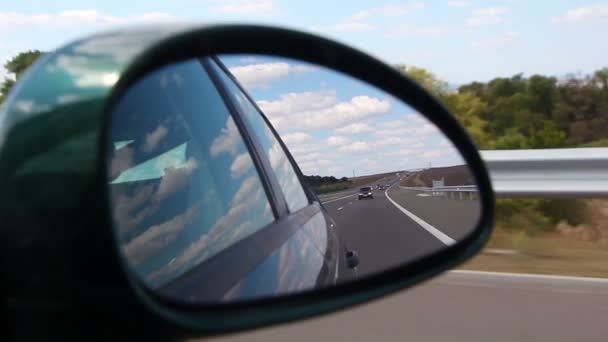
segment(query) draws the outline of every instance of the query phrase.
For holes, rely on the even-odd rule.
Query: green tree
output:
[[[467,130],[479,148],[488,148],[490,139],[487,130],[488,123],[484,118],[488,108],[487,103],[473,93],[471,92],[460,92],[446,95],[443,98],[444,103],[456,116]]]
[[[566,134],[563,131],[559,130],[554,122],[547,120],[544,123],[544,127],[533,134],[529,140],[529,144],[530,148],[556,148],[564,146]]]
[[[403,64],[398,64],[400,65],[396,65],[397,70],[405,74],[414,80],[431,93],[437,97],[441,97],[448,92],[448,84],[434,74],[427,70],[423,68],[412,66],[407,66]]]
[[[11,89],[16,82],[23,74],[38,58],[44,54],[44,52],[37,50],[29,50],[31,51],[22,52],[13,57],[4,64],[4,68],[9,75],[9,77],[5,77],[0,87],[0,103],[4,102],[4,99]]]

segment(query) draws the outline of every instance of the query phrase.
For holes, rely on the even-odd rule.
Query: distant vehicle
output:
[[[365,198],[373,199],[372,187],[361,187],[358,196],[358,200],[362,200],[360,199]]]
[[[378,185],[378,188],[376,189],[380,190],[384,190],[387,188],[383,185]]]

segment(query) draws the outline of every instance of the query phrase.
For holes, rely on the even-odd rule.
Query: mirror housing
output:
[[[0,200],[1,218],[21,229],[2,231],[2,242],[14,242],[16,246],[2,246],[7,260],[22,260],[19,266],[7,265],[2,270],[8,297],[13,303],[34,298],[70,303],[66,307],[76,320],[94,318],[135,335],[147,328],[146,334],[189,335],[212,334],[252,328],[322,314],[365,302],[416,284],[464,261],[479,251],[489,237],[493,223],[494,199],[487,171],[474,144],[457,120],[431,95],[414,82],[391,67],[359,51],[333,41],[297,31],[261,26],[229,25],[222,26],[158,28],[110,33],[75,42],[46,57],[30,70],[10,96],[1,114],[0,183],[4,191]],[[164,65],[199,56],[250,52],[302,60],[336,70],[370,84],[407,103],[434,123],[457,147],[473,173],[480,193],[482,213],[478,226],[465,239],[437,254],[374,276],[338,286],[285,297],[264,299],[251,302],[201,306],[172,302],[160,297],[143,287],[130,273],[120,254],[111,228],[112,221],[106,185],[104,154],[109,135],[109,113],[122,94],[141,77]],[[40,87],[59,75],[52,73],[60,57],[75,57],[84,52],[88,53],[87,59],[77,72],[67,69],[59,76],[71,78],[74,87],[63,86],[44,92]],[[31,200],[19,196],[20,189],[33,189],[45,183],[48,191]],[[79,87],[78,77],[96,75],[96,87]],[[17,272],[25,265],[31,265],[32,275],[40,283],[32,283]],[[28,115],[24,117],[23,102],[36,100]],[[358,259],[355,251],[348,265],[356,266]],[[112,55],[113,49],[126,53],[120,59]],[[66,150],[76,156],[72,160],[66,156]],[[15,304],[12,310],[23,310],[22,305]],[[43,267],[40,260],[46,260],[51,266]],[[30,241],[25,245],[17,245],[17,241]],[[65,102],[66,95],[73,95],[69,102]],[[85,306],[88,316],[79,311]],[[16,208],[14,197],[21,199]]]

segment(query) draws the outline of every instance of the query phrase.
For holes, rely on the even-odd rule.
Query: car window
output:
[[[212,65],[228,88],[229,93],[236,101],[248,121],[255,132],[270,163],[277,177],[280,186],[284,194],[289,209],[292,213],[308,205],[308,199],[296,173],[285,152],[279,142],[266,123],[261,114],[229,76],[213,61]]]
[[[110,156],[109,165],[111,195],[121,248],[131,266],[146,283],[153,286],[161,286],[193,268],[202,262],[272,222],[274,218],[266,193],[248,150],[220,95],[198,60],[191,60],[166,67],[148,75],[130,88],[115,108],[111,130],[113,145],[109,147]]]

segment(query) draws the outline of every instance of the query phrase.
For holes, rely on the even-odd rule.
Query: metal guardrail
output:
[[[450,198],[454,198],[463,199],[467,198],[471,200],[477,198],[474,194],[478,192],[477,185],[448,186],[436,187],[406,187],[399,185],[399,188],[406,190],[425,192],[431,193],[434,196],[442,196]]]
[[[571,148],[567,149],[508,150],[481,151],[481,155],[489,170],[492,183],[495,193],[502,197],[608,197],[608,148]]]

